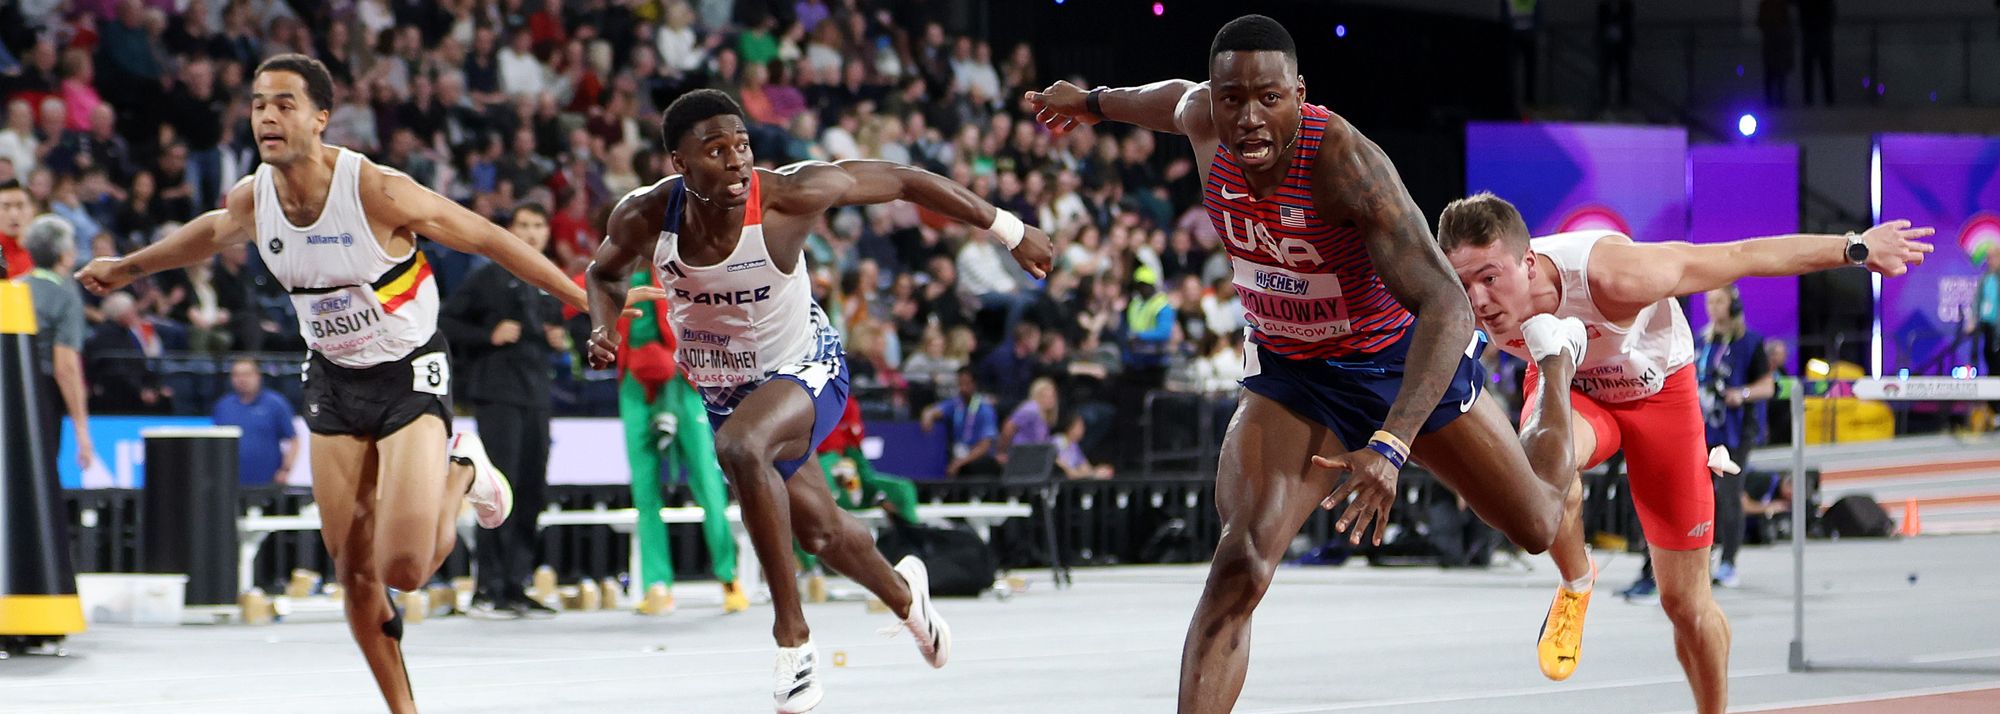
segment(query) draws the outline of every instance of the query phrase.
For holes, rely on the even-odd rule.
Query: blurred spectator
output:
[[[212,419],[218,425],[239,427],[243,432],[238,440],[239,482],[242,486],[286,485],[299,450],[299,440],[294,426],[295,415],[292,405],[281,395],[264,387],[260,364],[254,359],[245,357],[232,360],[230,370],[231,393],[219,398],[212,408]]]
[[[938,402],[924,411],[921,420],[923,430],[929,434],[942,420],[952,455],[945,471],[952,476],[991,476],[1000,473],[999,462],[992,456],[998,431],[994,407],[979,393],[972,367],[962,367],[957,374],[958,389],[956,395]]]
[[[527,27],[517,27],[512,30],[508,46],[497,53],[500,91],[513,98],[533,98],[543,93],[548,84],[547,68],[532,53],[533,36]]]
[[[1760,0],[1757,18],[1757,24],[1762,37],[1762,50],[1764,73],[1764,96],[1767,106],[1775,108],[1785,106],[1785,84],[1795,61],[1796,53],[1795,38],[1790,11],[1790,0]]]
[[[91,244],[103,230],[83,203],[78,179],[66,175],[56,180],[54,189],[47,201],[47,210],[69,222],[74,229],[78,255],[91,253]]]
[[[19,279],[27,283],[34,306],[37,330],[34,339],[39,371],[37,390],[43,402],[39,406],[45,427],[45,452],[53,459],[59,450],[57,422],[59,415],[67,414],[75,428],[78,466],[87,470],[95,459],[86,403],[85,373],[80,355],[86,327],[80,288],[69,278],[67,267],[74,262],[74,240],[69,227],[60,218],[44,215],[34,220],[24,231],[25,249],[33,263],[33,271]],[[7,202],[22,192],[0,185],[0,221],[7,220]]]
[[[1062,432],[1053,438],[1057,446],[1057,465],[1068,479],[1110,479],[1113,475],[1113,469],[1109,464],[1093,465],[1087,457],[1081,445],[1085,435],[1086,425],[1084,418],[1080,415],[1073,415],[1066,421]]]
[[[1011,413],[1007,421],[1000,431],[999,442],[1003,448],[996,456],[1003,465],[1012,446],[1024,444],[1047,444],[1053,441],[1051,427],[1057,417],[1059,405],[1057,387],[1051,379],[1041,378],[1034,381],[1028,390],[1029,398],[1023,401]]]
[[[230,99],[216,92],[213,63],[204,58],[195,58],[182,68],[181,78],[166,107],[167,119],[186,148],[186,182],[193,193],[188,197],[198,210],[206,210],[219,204],[221,173],[221,156],[218,148]]]
[[[1730,285],[1704,294],[1710,324],[1697,337],[1695,348],[1708,447],[1725,447],[1734,462],[1747,462],[1750,448],[1759,444],[1758,421],[1750,417],[1753,404],[1770,399],[1775,393],[1775,381],[1763,347],[1763,337],[1745,325],[1744,306],[1735,285]],[[1713,577],[1726,588],[1736,586],[1736,557],[1744,538],[1743,475],[1716,473],[1716,537],[1720,559]]]
[[[1168,296],[1160,291],[1157,270],[1143,264],[1133,272],[1133,297],[1126,306],[1123,325],[1124,347],[1124,363],[1119,382],[1117,401],[1119,433],[1138,434],[1143,424],[1147,393],[1163,387],[1171,357],[1171,343],[1177,316]],[[1121,463],[1127,465],[1136,463],[1140,439],[1125,439],[1120,442],[1125,448]]]
[[[1809,106],[1814,104],[1814,80],[1816,73],[1820,81],[1825,104],[1831,107],[1835,102],[1833,60],[1833,31],[1836,21],[1835,0],[1797,0],[1802,41],[1802,66],[1803,102]]]
[[[27,99],[16,98],[7,102],[5,126],[0,128],[0,160],[11,161],[15,181],[22,180],[35,169],[40,155],[38,134],[35,130],[33,109]]]
[[[1011,329],[1011,338],[989,353],[981,362],[977,373],[980,383],[988,386],[992,389],[1000,411],[1009,413],[1028,396],[1029,387],[1041,368],[1038,352],[1041,345],[1041,327],[1033,322],[1023,321],[1015,324]]]
[[[198,352],[224,352],[229,350],[235,341],[231,327],[233,316],[230,308],[223,306],[223,296],[217,291],[213,277],[214,270],[209,262],[202,262],[191,266],[181,272],[183,283],[163,288],[168,294],[165,300],[170,307],[165,311],[166,315],[187,327],[188,349]]]
[[[94,85],[95,77],[94,65],[88,52],[79,48],[72,48],[64,54],[62,92],[67,112],[66,130],[85,131],[91,128],[91,115],[103,102]]]
[[[150,360],[160,356],[168,349],[168,338],[174,339],[178,348],[178,332],[141,314],[131,294],[119,292],[105,297],[100,306],[105,320],[84,344],[85,372],[89,377],[91,411],[105,413],[165,413],[170,406],[171,388],[163,385]]]
[[[337,102],[329,116],[322,138],[324,142],[368,154],[375,154],[380,146],[376,114],[373,108],[371,83],[364,81],[357,84],[347,86],[337,93]]]
[[[955,374],[965,363],[947,353],[947,340],[943,331],[935,323],[925,327],[918,349],[910,353],[904,362],[901,371],[912,391],[911,402],[918,407],[926,406],[940,395],[948,394],[955,386]]]
[[[35,212],[35,208],[26,189],[16,181],[0,181],[0,261],[5,263],[5,279],[12,280],[26,274],[36,267],[35,261],[25,247],[26,231]],[[66,252],[74,257],[74,245]]]
[[[1598,84],[1598,102],[1600,106],[1629,106],[1631,102],[1630,75],[1635,23],[1635,8],[1633,0],[1599,0],[1597,12]],[[1619,88],[1615,96],[1610,90],[1614,80]]]

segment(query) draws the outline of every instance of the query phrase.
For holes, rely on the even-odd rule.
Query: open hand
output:
[[[1913,227],[1909,220],[1894,220],[1876,226],[1863,233],[1859,238],[1868,245],[1869,253],[1866,264],[1868,270],[1891,278],[1904,274],[1910,267],[1920,265],[1924,262],[1926,255],[1934,251],[1934,245],[1918,240],[1933,235],[1936,231],[1930,227]]]
[[[1380,545],[1389,514],[1396,498],[1396,487],[1399,471],[1383,455],[1365,448],[1330,458],[1314,456],[1312,461],[1317,466],[1343,472],[1347,475],[1337,488],[1321,502],[1322,508],[1330,511],[1354,497],[1335,524],[1335,532],[1348,533],[1350,544],[1357,544],[1372,518],[1374,525],[1373,545]]]

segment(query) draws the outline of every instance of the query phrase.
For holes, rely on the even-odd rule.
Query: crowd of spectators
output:
[[[712,86],[737,97],[748,115],[759,164],[775,166],[802,160],[883,159],[923,166],[967,186],[1052,236],[1058,260],[1047,280],[1034,280],[984,234],[904,204],[831,211],[808,240],[816,296],[845,334],[857,392],[873,414],[914,419],[935,402],[955,398],[962,367],[1006,422],[1027,402],[1042,423],[1007,434],[1081,440],[1091,462],[1113,461],[1103,435],[1138,418],[1126,395],[1163,387],[1222,391],[1240,375],[1242,316],[1218,237],[1200,207],[1198,176],[1185,144],[1142,131],[1087,127],[1056,137],[1028,118],[1019,96],[1059,78],[1026,44],[997,48],[966,30],[967,2],[909,0],[21,0],[0,8],[0,187],[18,181],[35,208],[74,224],[77,261],[135,251],[206,209],[258,164],[248,120],[247,77],[262,57],[300,51],[325,61],[337,83],[324,141],[360,151],[503,224],[514,207],[531,202],[551,207],[549,256],[572,274],[587,265],[612,204],[624,193],[670,172],[658,139],[658,112],[687,89]],[[171,402],[143,354],[301,350],[289,303],[248,246],[234,246],[209,264],[157,276],[107,298],[85,297],[93,332],[83,354],[95,406],[110,412],[167,411]],[[464,281],[480,259],[425,244],[446,293]],[[1054,387],[1029,401],[1039,379]]]

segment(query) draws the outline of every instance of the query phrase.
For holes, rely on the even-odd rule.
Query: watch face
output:
[[[1848,246],[1846,252],[1848,259],[1852,262],[1859,263],[1865,261],[1870,253],[1867,245],[1863,243],[1853,243]]]

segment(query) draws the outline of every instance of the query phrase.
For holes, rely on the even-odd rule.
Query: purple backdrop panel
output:
[[[1795,144],[1725,145],[1692,147],[1689,153],[1690,242],[1712,243],[1798,232],[1799,223],[1799,150]],[[1788,373],[1795,374],[1799,320],[1798,278],[1749,278],[1739,283],[1746,321],[1752,330],[1768,338],[1784,339],[1792,348],[1788,351]],[[1698,331],[1709,322],[1704,301],[1696,296],[1689,300],[1689,322]]]
[[[1935,250],[1925,264],[1903,278],[1883,279],[1879,302],[1881,371],[1892,373],[1908,367],[1915,373],[1942,373],[1954,366],[1953,359],[1934,364],[1959,330],[1960,316],[1971,303],[1986,254],[2000,241],[2000,137],[1882,134],[1877,139],[1875,194],[1878,221],[1903,219],[1936,228]]]
[[[1687,146],[1685,129],[1553,123],[1535,124],[1473,122],[1467,126],[1467,193],[1489,190],[1517,205],[1534,235],[1595,228],[1614,229],[1644,242],[1687,239]]]

